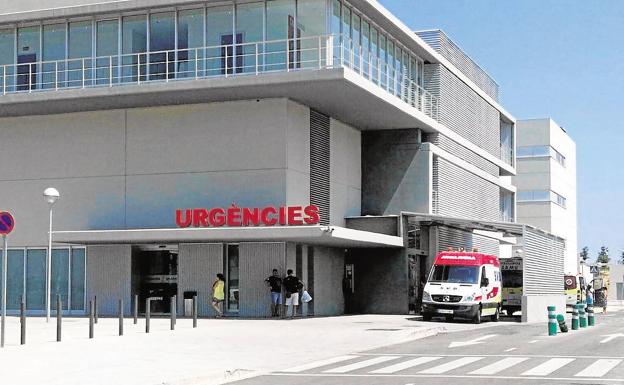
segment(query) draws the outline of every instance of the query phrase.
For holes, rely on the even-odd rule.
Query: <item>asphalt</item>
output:
[[[282,370],[235,383],[242,385],[345,384],[392,385],[439,384],[468,385],[480,383],[507,385],[512,381],[517,384],[624,384],[624,310],[605,315],[597,314],[596,326],[548,337],[547,323],[530,325],[514,323],[505,323],[493,328],[477,328],[442,334],[419,340],[366,351],[354,352],[329,359],[292,367],[286,363]]]

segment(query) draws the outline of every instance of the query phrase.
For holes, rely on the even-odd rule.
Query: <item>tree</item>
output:
[[[584,246],[581,251],[580,256],[583,261],[587,261],[587,260],[589,257],[589,248],[586,246]]]
[[[622,251],[619,262],[620,264],[624,264],[624,251]]]
[[[600,263],[607,264],[610,262],[609,251],[608,247],[604,246],[602,246],[598,255],[597,262]]]

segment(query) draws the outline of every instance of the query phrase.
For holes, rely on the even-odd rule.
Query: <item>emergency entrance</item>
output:
[[[132,293],[139,295],[139,312],[145,313],[146,299],[151,297],[151,305],[150,310],[152,314],[166,314],[170,312],[170,301],[171,297],[177,294],[178,266],[178,245],[147,245],[132,247]]]

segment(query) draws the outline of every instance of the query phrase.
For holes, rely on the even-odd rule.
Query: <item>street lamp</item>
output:
[[[51,264],[52,242],[52,208],[55,203],[59,199],[60,195],[57,189],[51,187],[46,189],[43,193],[44,199],[48,203],[49,207],[49,230],[47,259],[46,272],[46,319],[48,323],[50,319],[50,306],[51,284]],[[58,308],[57,312],[61,310]]]

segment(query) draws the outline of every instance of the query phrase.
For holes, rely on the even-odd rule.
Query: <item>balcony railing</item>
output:
[[[435,97],[399,71],[378,58],[371,60],[370,55],[362,55],[361,47],[352,43],[350,39],[339,36],[318,36],[312,37],[224,45],[207,47],[70,59],[13,64],[0,66],[0,95],[53,91],[99,87],[112,87],[160,82],[167,82],[271,73],[339,68],[350,68],[379,87],[436,120],[438,116],[438,103]]]
[[[500,148],[500,152],[501,160],[505,161],[508,164],[512,166],[514,165],[514,153],[513,148],[505,145],[501,144]]]

